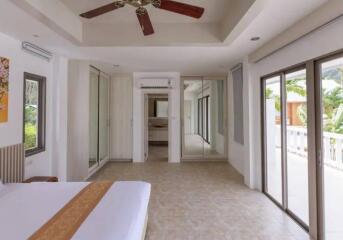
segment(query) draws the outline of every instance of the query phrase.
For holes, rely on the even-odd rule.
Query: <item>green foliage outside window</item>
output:
[[[343,80],[343,68],[335,68],[337,69],[332,69],[323,73],[323,80],[331,80],[335,82],[339,85],[342,85],[329,90],[323,88],[322,94],[324,123],[324,131],[334,133],[343,134],[343,88],[342,84]],[[298,84],[302,79],[303,82],[306,78],[292,79],[286,81],[286,88],[287,92],[292,92],[302,97],[306,97],[306,91],[304,87]],[[281,111],[280,100],[280,95],[273,95],[273,90],[266,87],[265,93],[266,99],[275,99],[275,109],[280,112]],[[304,125],[308,124],[307,123],[307,111],[306,104],[303,104],[298,107],[297,111],[297,115]]]
[[[32,149],[36,147],[37,147],[37,143],[38,135],[37,137],[38,132],[37,125],[37,116],[38,112],[37,107],[33,106],[26,106],[25,109],[25,149]]]

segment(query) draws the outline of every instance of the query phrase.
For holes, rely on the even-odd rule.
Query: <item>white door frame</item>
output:
[[[144,162],[144,94],[168,94],[168,101],[169,105],[168,110],[168,149],[168,163],[179,163],[181,157],[180,126],[181,128],[180,119],[180,74],[175,72],[166,72],[162,73],[158,72],[149,72],[147,73],[134,73],[133,102],[133,163],[140,163]],[[148,79],[152,79],[156,81],[159,79],[169,79],[170,83],[170,88],[165,88],[161,89],[155,88],[142,88],[142,82]]]
[[[171,127],[172,121],[171,114],[172,104],[170,100],[171,95],[170,90],[158,89],[146,89],[142,90],[143,101],[142,102],[143,106],[142,106],[145,111],[145,96],[149,94],[164,94],[168,95],[168,161],[169,163],[172,158],[171,153],[171,147],[173,143],[172,138],[172,134]],[[143,132],[142,134],[143,140],[142,138],[143,147],[144,145],[149,143],[146,143],[145,132],[145,120],[146,122],[144,111],[143,112],[143,116],[141,117],[142,123],[143,129],[142,127]],[[142,158],[146,161],[148,157],[149,156],[145,156],[145,151],[147,151],[148,155],[149,150],[146,150],[145,147],[143,149],[143,154],[144,158]],[[149,147],[146,148],[149,149]]]

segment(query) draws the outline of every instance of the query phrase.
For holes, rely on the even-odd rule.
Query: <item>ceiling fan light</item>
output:
[[[139,7],[136,9],[136,13],[138,16],[142,16],[147,14],[147,10],[143,7]]]
[[[157,8],[160,8],[161,6],[161,0],[152,0],[152,5]]]

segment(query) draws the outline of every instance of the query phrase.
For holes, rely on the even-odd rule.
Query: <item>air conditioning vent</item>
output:
[[[163,87],[151,86],[153,87],[145,86],[141,86],[141,89],[168,89],[171,87]]]
[[[138,87],[142,89],[168,89],[172,88],[171,81],[172,80],[166,79],[154,79],[148,78],[150,79],[140,79],[139,81],[139,85]]]
[[[44,59],[48,61],[53,57],[52,53],[38,46],[28,42],[22,42],[22,49],[27,52]]]

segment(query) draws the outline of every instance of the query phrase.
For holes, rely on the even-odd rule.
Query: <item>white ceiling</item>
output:
[[[302,18],[328,0],[267,0],[261,13],[241,32],[237,38],[228,45],[223,44],[219,46],[191,46],[187,45],[171,47],[172,46],[126,47],[85,47],[75,46],[41,23],[11,3],[10,0],[0,0],[0,31],[20,40],[26,40],[34,42],[56,53],[72,58],[83,59],[88,60],[110,74],[115,73],[123,73],[145,71],[174,71],[181,72],[182,75],[209,75],[213,76],[226,74],[231,67],[241,61],[243,57],[260,47],[272,38]],[[257,42],[251,42],[250,38],[254,36],[260,36],[261,40]],[[16,16],[16,21],[8,21],[12,16]],[[40,38],[34,38],[32,34],[38,34]],[[113,67],[114,64],[119,64],[121,67]]]
[[[207,23],[216,23],[220,22],[228,11],[230,4],[231,0],[179,0],[179,2],[183,2],[205,8],[205,13],[201,19],[196,19],[178,14],[159,9],[157,9],[150,5],[146,6],[147,10],[148,9],[151,20],[155,23],[196,23],[200,22]],[[84,23],[104,23],[108,24],[129,23],[137,23],[137,20],[134,7],[128,5],[124,7],[97,17],[92,19],[85,19],[80,17]],[[107,4],[113,2],[113,0],[60,0],[68,7],[77,15]]]

